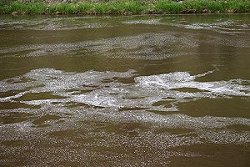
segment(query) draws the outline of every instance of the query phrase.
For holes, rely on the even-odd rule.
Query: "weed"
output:
[[[214,13],[218,12],[222,13],[226,12],[249,13],[250,11],[250,0],[187,0],[178,2],[174,0],[159,0],[151,1],[129,0],[103,1],[98,3],[89,1],[85,2],[73,3],[60,3],[48,4],[40,2],[26,3],[22,3],[17,1],[9,0],[8,3],[5,3],[0,6],[0,14],[10,14],[14,12],[18,14],[92,14],[105,15],[109,14],[120,15],[125,15],[149,13],[165,14],[166,13],[174,14],[183,13],[188,13],[192,12],[199,13],[209,12]]]

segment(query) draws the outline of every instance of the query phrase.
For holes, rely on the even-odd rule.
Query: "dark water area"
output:
[[[177,167],[192,166],[250,166],[250,146],[250,15],[245,13],[240,15],[185,15],[157,16],[101,17],[18,17],[0,16],[0,166],[172,166]]]

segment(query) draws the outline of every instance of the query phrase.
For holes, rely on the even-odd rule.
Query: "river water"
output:
[[[0,166],[172,166],[176,167],[193,166],[250,166],[250,146],[250,15],[193,15],[106,17],[23,17],[0,16],[0,156]]]

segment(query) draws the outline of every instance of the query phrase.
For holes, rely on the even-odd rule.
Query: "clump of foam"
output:
[[[250,87],[247,85],[242,85],[236,80],[223,81],[207,82],[201,82],[195,81],[196,77],[205,76],[201,74],[192,76],[189,73],[185,72],[174,72],[176,73],[164,74],[150,76],[146,76],[138,77],[135,79],[138,84],[138,86],[143,87],[147,89],[161,89],[170,90],[182,88],[193,88],[208,92],[210,93],[203,93],[205,94],[216,95],[241,96],[250,96]]]
[[[192,75],[187,72],[176,72],[165,74],[146,76],[138,76],[134,70],[130,70],[126,72],[106,72],[88,71],[83,73],[65,72],[60,70],[50,69],[36,69],[22,76],[1,81],[1,86],[0,91],[5,92],[13,90],[19,90],[20,92],[14,95],[0,98],[2,102],[15,101],[31,105],[52,105],[59,104],[63,106],[67,106],[67,103],[75,103],[84,104],[92,106],[105,107],[111,107],[123,109],[128,109],[139,108],[148,110],[167,111],[178,111],[178,103],[180,103],[203,98],[213,98],[237,96],[250,97],[250,88],[248,85],[249,81],[237,79],[226,81],[202,82],[195,81],[197,78],[205,76],[213,72],[213,70],[202,74]],[[63,98],[58,99],[47,99],[25,100],[20,100],[21,97],[30,93],[41,93],[43,92],[49,92],[53,95],[57,95]],[[134,77],[135,82],[128,84],[121,83],[113,78],[130,78]],[[196,92],[181,91],[183,89],[196,89]],[[165,104],[161,104],[160,101],[165,101]],[[108,80],[110,82],[104,82]]]
[[[122,23],[127,24],[140,24],[155,25],[159,25],[163,24],[159,21],[162,19],[148,19],[140,20],[142,19],[138,20],[133,20],[125,21]]]

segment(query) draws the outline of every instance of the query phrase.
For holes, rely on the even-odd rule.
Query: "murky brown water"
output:
[[[154,16],[110,17],[0,17],[0,166],[157,166],[172,166],[177,167],[192,166],[250,166],[250,67],[250,15],[227,15],[189,16]]]

